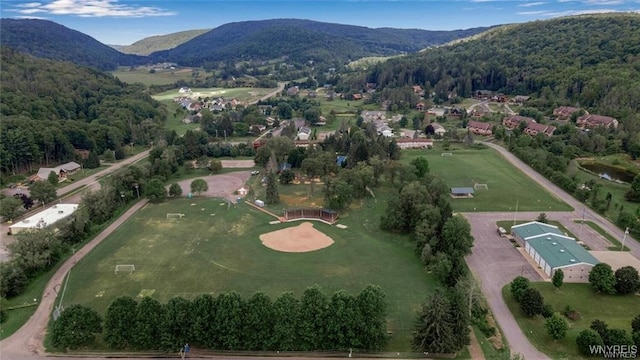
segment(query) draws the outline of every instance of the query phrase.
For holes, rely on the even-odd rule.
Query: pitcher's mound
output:
[[[293,252],[297,253],[314,251],[328,247],[334,242],[331,238],[313,227],[313,223],[305,222],[299,225],[271,232],[260,235],[260,239],[264,245],[274,250],[285,252]]]

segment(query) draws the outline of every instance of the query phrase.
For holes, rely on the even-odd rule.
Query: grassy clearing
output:
[[[235,291],[247,296],[259,290],[274,298],[285,291],[293,291],[298,297],[308,287],[316,283],[329,293],[339,289],[357,292],[368,283],[379,284],[386,293],[389,307],[388,328],[393,334],[388,351],[408,351],[415,313],[426,296],[434,290],[436,282],[426,271],[413,251],[413,245],[403,236],[380,233],[377,220],[386,206],[383,202],[370,202],[359,211],[346,216],[341,222],[350,227],[344,230],[320,223],[313,223],[315,227],[333,238],[335,244],[323,250],[297,254],[277,252],[263,246],[259,240],[260,234],[300,224],[299,223],[270,225],[271,217],[242,203],[229,209],[220,199],[181,199],[146,207],[124,224],[74,267],[64,300],[64,304],[83,303],[103,313],[114,298],[125,295],[136,297],[146,294],[164,302],[175,296],[192,298],[202,293],[217,293]],[[113,274],[116,264],[134,264],[137,270],[132,274]],[[167,220],[165,215],[170,212],[187,214],[184,218]]]
[[[408,163],[415,158],[422,156],[429,161],[430,172],[442,178],[451,187],[473,187],[474,183],[488,184],[488,190],[476,190],[473,198],[465,199],[451,199],[451,205],[454,210],[460,212],[485,211],[514,211],[517,202],[519,211],[558,211],[573,210],[570,206],[555,197],[512,165],[493,149],[484,149],[480,150],[466,149],[460,144],[454,144],[450,149],[445,151],[439,143],[433,150],[402,150],[402,161]],[[451,152],[453,156],[441,157],[442,152]]]
[[[163,70],[159,69],[154,72],[156,73],[150,73],[148,69],[136,69],[132,71],[128,68],[121,68],[110,73],[125,83],[141,83],[148,86],[151,85],[163,85],[172,84],[180,80],[187,81],[194,79],[192,76],[194,70],[200,72],[199,78],[203,78],[205,74],[203,70],[199,69],[187,68],[175,69],[173,70],[169,69]]]
[[[182,121],[188,114],[186,110],[184,111],[176,111],[177,109],[181,109],[181,105],[171,100],[161,100],[160,102],[166,106],[168,113],[167,118],[165,124],[165,128],[170,131],[173,130],[179,135],[183,135],[189,130],[194,130],[199,128],[199,124],[195,123],[191,123],[187,124]]]
[[[575,223],[584,223],[609,241],[613,245],[609,247],[608,246],[608,250],[613,251],[619,251],[622,245],[620,241],[612,236],[595,223],[591,221],[574,220]],[[626,245],[623,251],[631,251]]]
[[[320,102],[320,107],[323,114],[328,115],[332,110],[339,114],[352,114],[354,118],[358,116],[361,110],[377,110],[381,107],[376,104],[366,104],[361,100],[357,101],[351,100],[347,100],[335,99],[330,101],[323,97],[321,98],[319,97],[315,100]]]
[[[587,328],[593,320],[598,319],[605,321],[612,328],[625,329],[629,334],[631,330],[631,318],[636,315],[638,307],[638,299],[634,296],[613,296],[594,293],[589,284],[564,284],[557,292],[551,283],[532,283],[531,287],[538,289],[542,294],[546,303],[551,305],[557,312],[563,312],[568,304],[581,314],[580,320],[576,321],[569,320],[569,329],[567,335],[564,339],[554,342],[547,333],[544,326],[544,318],[539,316],[533,319],[526,317],[510,294],[509,285],[503,288],[503,296],[521,329],[535,347],[549,356],[553,359],[582,359],[575,342],[579,332]]]

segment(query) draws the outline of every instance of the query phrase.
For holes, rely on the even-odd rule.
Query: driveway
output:
[[[466,261],[476,278],[480,281],[480,285],[487,301],[510,346],[512,353],[520,353],[526,359],[548,359],[545,355],[537,350],[528,340],[516,322],[502,297],[502,288],[516,277],[522,275],[533,281],[541,281],[542,279],[510,241],[506,238],[497,235],[495,221],[512,218],[513,214],[508,217],[501,218],[492,213],[463,213],[471,225],[473,235],[475,240],[472,254],[466,257]],[[521,218],[530,218],[533,213],[523,213]]]

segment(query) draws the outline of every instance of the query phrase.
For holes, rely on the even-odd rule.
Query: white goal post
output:
[[[131,264],[118,264],[120,265],[116,265],[115,268],[114,273],[117,274],[121,271],[128,271],[128,273],[132,274],[135,270],[135,265]]]
[[[440,155],[443,157],[447,156],[451,156],[454,155],[450,152],[445,152]]]
[[[477,190],[488,190],[488,185],[486,184],[480,184],[476,183],[475,185],[474,183],[474,189]]]
[[[185,214],[179,213],[167,213],[166,216],[167,219],[174,218],[181,218],[186,215]]]

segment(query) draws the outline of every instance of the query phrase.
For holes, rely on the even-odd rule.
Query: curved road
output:
[[[535,269],[509,241],[496,235],[495,220],[510,219],[532,219],[537,217],[538,212],[505,213],[491,212],[463,214],[470,222],[475,240],[473,253],[465,258],[474,275],[479,279],[482,290],[498,323],[502,329],[512,353],[519,353],[526,359],[549,359],[546,355],[540,352],[531,344],[518,325],[502,297],[502,288],[516,276],[522,275],[534,281],[541,281],[542,279]],[[488,146],[496,150],[511,163],[555,196],[573,207],[574,211],[556,212],[546,212],[551,219],[560,221],[570,231],[575,234],[593,250],[606,250],[611,243],[587,227],[576,224],[574,220],[583,218],[594,222],[617,239],[623,239],[623,232],[609,221],[569,195],[505,149],[492,143],[484,143]],[[636,258],[640,258],[640,243],[630,238],[625,244]]]

